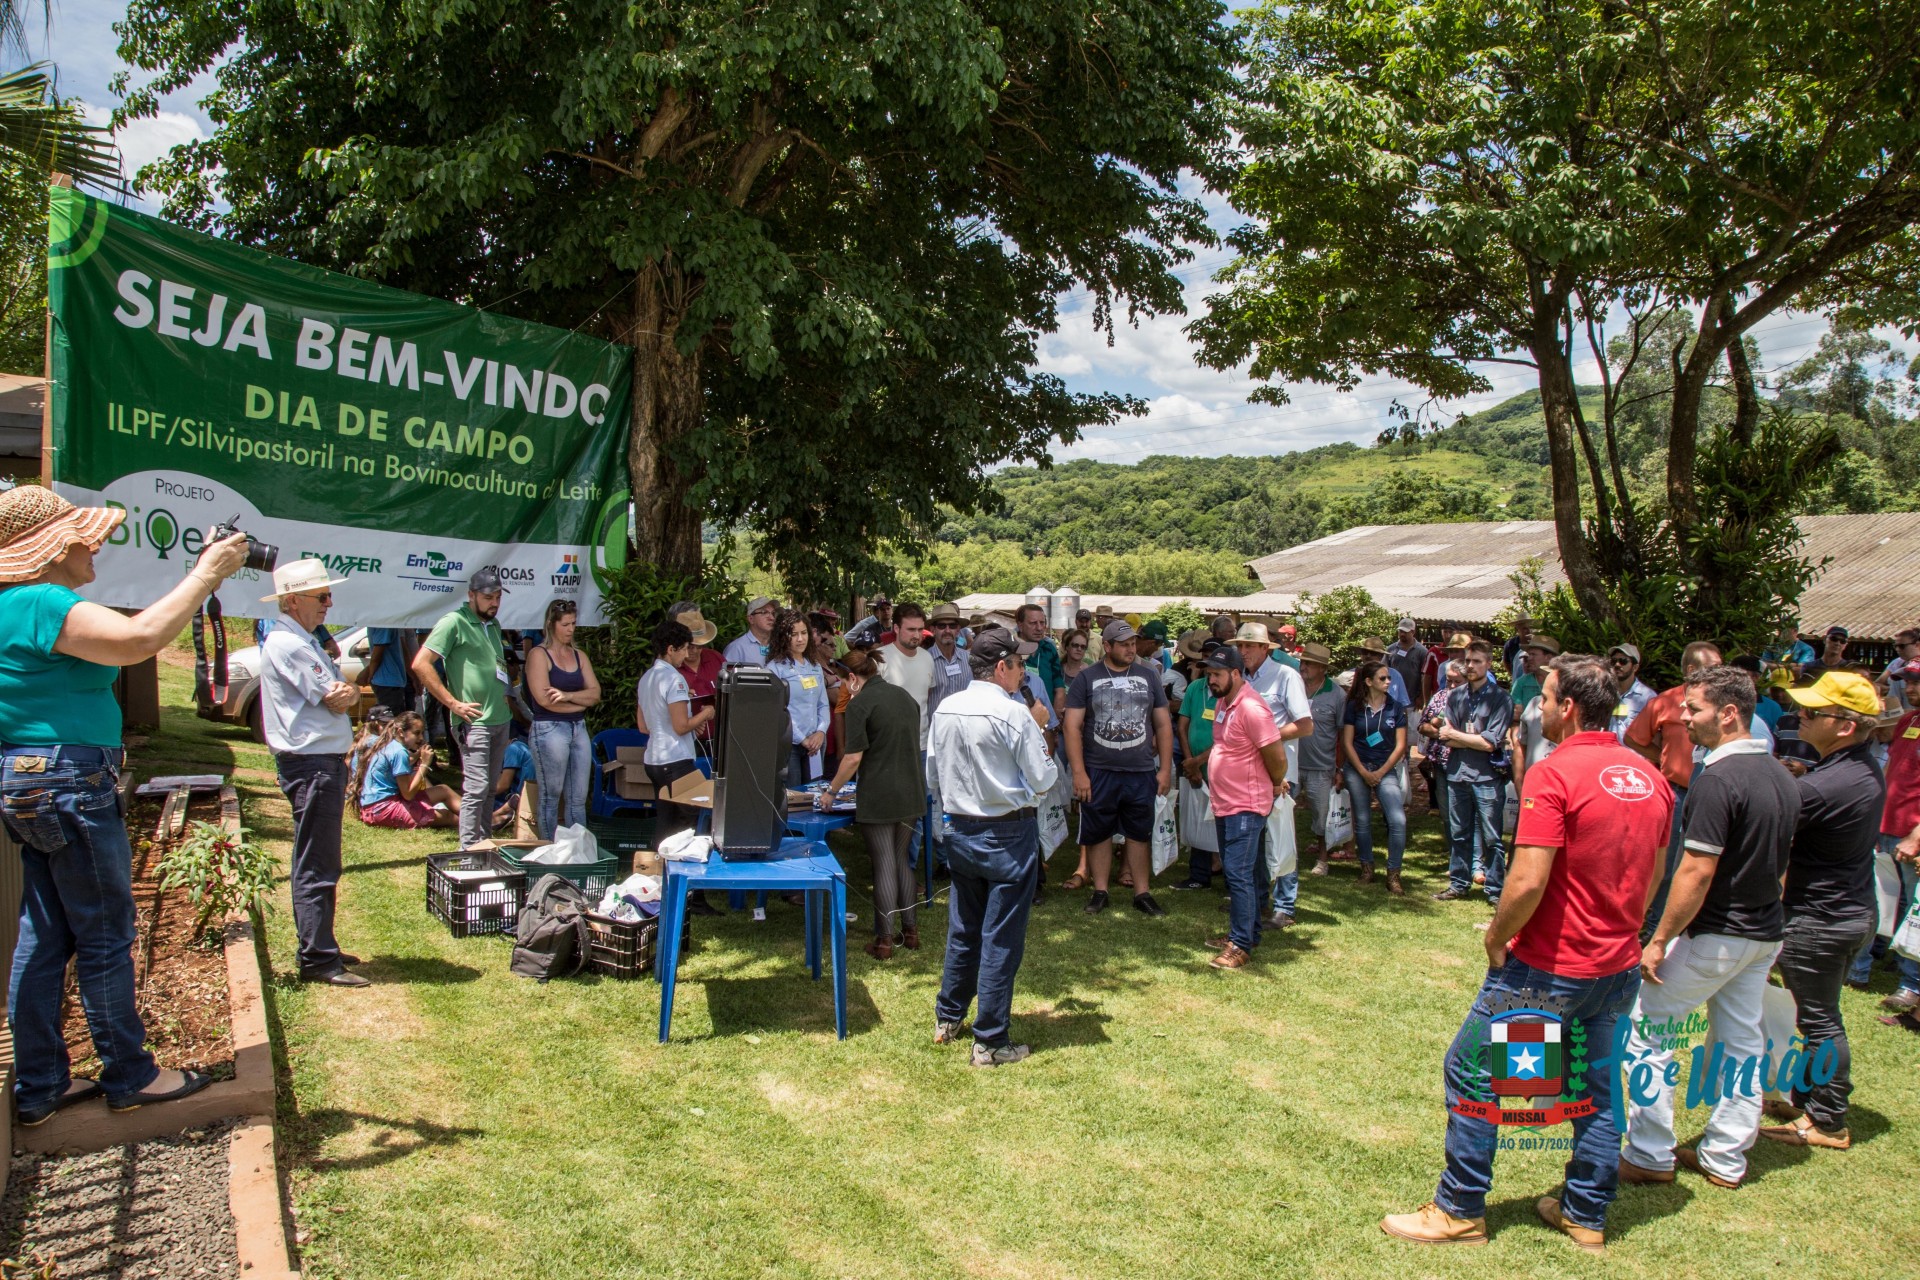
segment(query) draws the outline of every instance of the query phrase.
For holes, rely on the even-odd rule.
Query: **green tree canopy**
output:
[[[1540,381],[1561,556],[1579,606],[1617,631],[1632,631],[1639,602],[1616,589],[1657,578],[1681,591],[1673,606],[1707,621],[1754,607],[1743,567],[1777,543],[1765,535],[1734,555],[1714,529],[1759,529],[1779,487],[1754,495],[1722,483],[1747,472],[1760,414],[1744,336],[1778,310],[1861,306],[1875,322],[1919,323],[1920,115],[1920,36],[1909,7],[1886,0],[1759,0],[1732,6],[1707,0],[1308,0],[1256,9],[1245,21],[1249,104],[1236,120],[1251,154],[1233,202],[1254,221],[1233,239],[1241,255],[1196,333],[1206,362],[1223,368],[1247,359],[1257,377],[1353,386],[1365,375],[1401,377],[1444,399],[1487,388],[1485,362],[1529,364]],[[1589,354],[1608,364],[1607,318],[1624,306],[1634,316],[1640,357],[1665,364],[1668,417],[1660,507],[1644,511],[1632,498],[1615,450],[1613,394],[1604,422],[1588,422],[1572,373]],[[1727,432],[1700,420],[1712,384],[1723,377],[1737,403]],[[1654,343],[1669,307],[1682,307],[1689,333],[1681,345]],[[1702,443],[1727,441],[1741,456],[1696,476]]]
[[[128,101],[135,114],[212,68],[215,133],[152,173],[171,214],[280,253],[529,318],[591,329],[634,348],[635,389],[629,450],[642,556],[680,574],[699,568],[701,517],[761,534],[756,547],[796,588],[824,594],[837,577],[873,564],[880,541],[924,538],[940,501],[968,509],[986,500],[984,467],[1002,458],[1042,458],[1048,443],[1137,407],[1119,396],[1078,396],[1033,369],[1037,336],[1055,327],[1057,295],[1076,284],[1093,292],[1096,320],[1178,310],[1185,244],[1211,241],[1199,203],[1177,188],[1185,170],[1219,178],[1231,38],[1215,0],[932,0],[622,3],[617,0],[426,0],[398,5],[357,0],[133,0],[122,55],[156,75]]]

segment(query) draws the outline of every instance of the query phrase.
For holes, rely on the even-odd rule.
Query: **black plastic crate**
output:
[[[653,966],[658,935],[657,919],[628,922],[589,911],[590,942],[589,967],[591,971],[621,980],[633,980],[643,977]]]
[[[455,938],[491,933],[513,932],[526,895],[527,877],[492,850],[475,850],[428,856],[427,865],[426,909],[448,926]]]

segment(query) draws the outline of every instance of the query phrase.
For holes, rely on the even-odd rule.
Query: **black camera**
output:
[[[244,564],[246,568],[262,572],[271,572],[276,567],[279,549],[276,545],[263,542],[247,535],[247,556]],[[237,514],[226,522],[218,525],[211,531],[209,542],[222,541],[240,532],[237,523],[240,518]]]

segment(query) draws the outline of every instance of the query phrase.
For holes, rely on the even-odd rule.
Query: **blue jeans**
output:
[[[115,788],[122,757],[120,750],[81,746],[15,747],[0,750],[0,803],[8,829],[21,846],[23,881],[19,937],[13,963],[8,1012],[15,1040],[16,1100],[23,1111],[48,1106],[69,1087],[70,1061],[60,1022],[67,961],[75,961],[80,998],[102,1068],[99,1079],[111,1102],[145,1089],[158,1075],[136,1007],[131,949],[136,937],[135,908],[131,893],[131,851]]]
[[[1299,884],[1299,874],[1297,870],[1280,877],[1272,882],[1271,900],[1273,911],[1290,917],[1295,914]]]
[[[1890,865],[1898,880],[1898,900],[1901,904],[1900,910],[1891,921],[1879,920],[1876,931],[1877,937],[1890,937],[1896,931],[1913,899],[1917,874],[1914,864],[1894,861],[1893,856],[1900,837],[1880,835],[1876,851],[1876,876],[1882,875]],[[1875,936],[1869,936],[1853,959],[1847,977],[1850,982],[1865,983],[1871,979]],[[1903,991],[1920,991],[1920,962],[1901,957],[1898,964],[1898,988]]]
[[[936,1019],[945,1022],[960,1022],[977,996],[978,1006],[973,1031],[975,1042],[993,1048],[1008,1044],[1013,983],[1024,954],[1028,919],[1039,872],[1039,835],[1037,819],[988,820],[950,814],[952,829],[947,842],[951,877],[949,927],[941,988],[936,1000]]]
[[[1489,970],[1479,994],[1448,1051],[1444,1071],[1445,1094],[1449,1110],[1445,1140],[1446,1166],[1434,1198],[1439,1207],[1459,1218],[1482,1218],[1490,1186],[1500,1126],[1450,1110],[1470,1091],[1488,1098],[1489,1073],[1469,1057],[1472,1047],[1489,1043],[1491,1018],[1511,1007],[1535,1007],[1582,1024],[1591,1057],[1586,1079],[1595,1111],[1572,1121],[1574,1146],[1566,1167],[1561,1209],[1569,1222],[1603,1231],[1607,1210],[1617,1191],[1621,1139],[1612,1102],[1619,1073],[1617,1064],[1610,1061],[1617,1020],[1631,1010],[1641,982],[1638,966],[1608,977],[1585,979],[1558,976],[1511,958],[1499,970]]]
[[[1348,767],[1343,772],[1347,792],[1351,802],[1353,825],[1359,861],[1369,869],[1374,863],[1371,820],[1371,797],[1378,796],[1387,827],[1388,841],[1387,869],[1391,872],[1400,871],[1406,844],[1406,799],[1398,767],[1385,773],[1376,787],[1369,787],[1354,768]]]
[[[1504,881],[1505,863],[1501,832],[1505,797],[1504,784],[1498,781],[1449,781],[1447,785],[1448,823],[1451,843],[1449,877],[1450,887],[1463,893],[1471,888],[1471,878],[1477,862],[1485,877],[1484,887],[1489,901],[1497,903]]]
[[[1238,813],[1213,817],[1229,897],[1229,937],[1234,944],[1249,953],[1260,941],[1262,919],[1261,904],[1265,901],[1268,889],[1266,855],[1267,814]]]
[[[530,728],[529,745],[535,759],[535,774],[538,785],[538,807],[535,817],[536,832],[542,841],[551,840],[558,825],[579,825],[585,823],[591,771],[593,767],[591,741],[584,721],[554,721],[535,721]]]

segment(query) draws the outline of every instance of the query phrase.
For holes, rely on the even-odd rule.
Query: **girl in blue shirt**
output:
[[[356,811],[366,825],[391,828],[450,827],[458,824],[460,796],[446,785],[430,783],[426,778],[434,756],[425,743],[425,724],[419,713],[407,712],[394,718],[370,750],[357,756],[349,787]]]
[[[810,758],[823,750],[832,716],[824,670],[811,659],[812,633],[805,615],[796,609],[783,609],[776,616],[769,644],[769,670],[786,681],[790,690],[788,707],[791,729],[791,757],[787,785],[795,788],[815,778]]]

